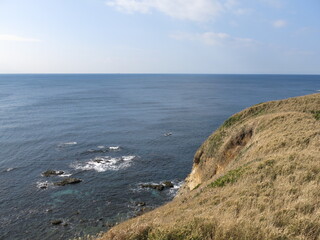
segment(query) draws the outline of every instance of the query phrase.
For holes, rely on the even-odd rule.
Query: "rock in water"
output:
[[[138,202],[137,201],[136,206],[141,207],[145,206],[147,204],[144,202]]]
[[[164,190],[164,186],[161,184],[141,184],[141,187],[144,188],[149,188],[154,189],[160,191]]]
[[[73,178],[66,178],[58,182],[55,182],[54,185],[59,186],[64,186],[70,184],[74,184],[82,182],[82,180],[81,179]]]
[[[64,173],[63,171],[49,170],[46,171],[41,174],[46,177],[54,176],[61,175]]]
[[[51,223],[53,225],[59,225],[64,221],[60,220],[52,220]]]
[[[173,183],[169,181],[165,181],[164,183],[163,181],[163,185],[167,188],[173,188],[174,187]]]

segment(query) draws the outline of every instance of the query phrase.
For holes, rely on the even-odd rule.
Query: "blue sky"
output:
[[[0,0],[0,73],[213,73],[320,74],[320,0],[314,0],[188,0]]]

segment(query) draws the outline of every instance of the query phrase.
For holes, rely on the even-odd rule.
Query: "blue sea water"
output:
[[[320,92],[320,76],[288,75],[150,75],[146,74],[126,75],[29,75],[0,75],[0,239],[68,239],[107,230],[111,225],[136,215],[143,208],[136,205],[140,202],[145,202],[147,207],[153,208],[171,200],[185,177],[190,172],[194,153],[204,140],[229,116],[251,105],[266,101]],[[49,169],[65,171],[65,176],[80,178],[83,182],[73,185],[55,186],[51,183],[61,180],[64,176],[44,177],[41,173]],[[174,182],[175,188],[161,191],[140,188],[141,183],[160,183],[167,180]],[[64,224],[56,226],[50,223],[56,219],[62,219]],[[165,136],[169,131],[173,135]]]

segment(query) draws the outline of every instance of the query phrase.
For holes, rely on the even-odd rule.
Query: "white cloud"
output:
[[[207,32],[203,33],[176,33],[169,36],[177,40],[199,41],[207,45],[224,45],[243,46],[250,46],[255,45],[256,41],[250,38],[241,38],[230,36],[229,34],[223,33],[210,32]]]
[[[129,13],[137,12],[144,13],[149,13],[155,10],[163,13],[171,17],[183,20],[200,21],[207,21],[214,18],[218,15],[223,11],[225,6],[217,0],[109,0],[106,4],[115,8],[121,11]]]
[[[272,23],[275,28],[281,28],[286,26],[287,24],[288,23],[284,20],[278,19],[280,20],[277,20]]]
[[[0,41],[7,41],[24,42],[40,42],[41,40],[33,38],[27,38],[15,35],[5,34],[0,34]]]

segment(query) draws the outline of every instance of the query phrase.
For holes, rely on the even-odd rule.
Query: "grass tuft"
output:
[[[314,116],[316,120],[320,120],[320,111],[311,111],[311,112]]]
[[[234,115],[229,118],[223,123],[222,127],[223,127],[227,128],[232,126],[233,125],[241,119],[242,115],[238,114]]]
[[[208,186],[213,188],[217,187],[223,187],[227,184],[231,183],[235,183],[243,174],[244,172],[244,168],[240,167],[242,168],[235,169],[228,172],[223,176],[217,179]]]

